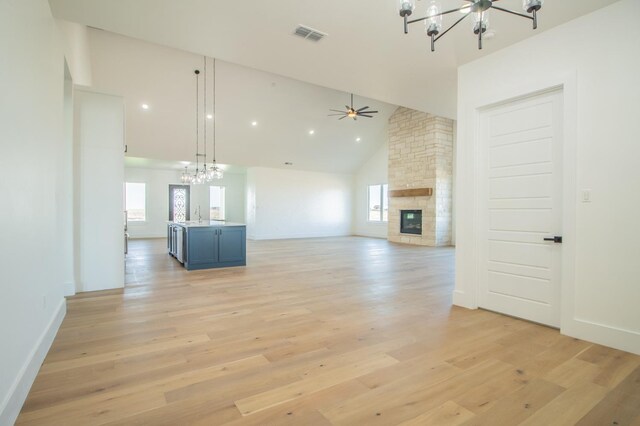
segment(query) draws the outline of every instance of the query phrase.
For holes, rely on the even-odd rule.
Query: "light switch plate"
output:
[[[583,203],[587,203],[591,202],[591,189],[583,189],[582,192],[582,201]]]

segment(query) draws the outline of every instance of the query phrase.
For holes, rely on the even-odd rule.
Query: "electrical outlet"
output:
[[[583,189],[582,192],[582,202],[585,203],[590,203],[591,201],[591,189]]]

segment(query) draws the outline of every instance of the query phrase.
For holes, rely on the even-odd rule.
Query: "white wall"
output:
[[[640,94],[638,75],[640,68],[640,29],[636,21],[640,13],[640,1],[622,0],[607,7],[526,40],[518,44],[461,67],[459,73],[457,179],[457,247],[455,304],[476,308],[475,290],[477,285],[475,248],[477,232],[474,223],[474,180],[477,166],[475,148],[475,119],[478,107],[519,96],[559,84],[563,85],[565,109],[565,189],[562,302],[561,331],[566,334],[640,354],[640,287],[636,263],[639,256],[640,222],[638,218],[640,199],[635,191],[640,175],[637,163],[640,156],[640,123],[638,119]],[[592,189],[592,203],[581,203],[579,195],[586,188]],[[594,33],[594,28],[607,28],[611,30]]]
[[[63,318],[65,311],[63,268],[72,254],[59,244],[61,236],[58,228],[61,206],[67,204],[68,182],[64,175],[69,149],[64,134],[64,58],[57,27],[52,17],[46,0],[5,0],[0,3],[0,132],[1,151],[0,164],[3,174],[0,184],[4,208],[0,209],[0,220],[4,223],[0,247],[0,343],[0,424],[9,425],[13,423]]]
[[[64,131],[64,147],[59,151],[60,159],[60,191],[58,199],[58,208],[59,212],[57,227],[60,233],[60,246],[63,252],[68,254],[61,263],[65,285],[65,296],[75,295],[76,287],[74,235],[75,231],[74,184],[74,148],[73,144],[74,124],[73,83],[68,66],[65,59],[65,73],[63,107]]]
[[[258,167],[247,169],[247,205],[249,209],[247,213],[248,234],[251,239],[271,239],[340,236],[350,235],[352,226],[352,214],[353,176],[349,175],[265,168]]]
[[[251,169],[247,170],[246,183],[246,217],[245,221],[246,225],[246,233],[248,239],[256,239],[257,221],[256,217],[257,209],[257,203],[256,190],[258,173]]]
[[[76,89],[74,100],[74,142],[77,153],[75,168],[77,177],[75,194],[78,199],[76,221],[76,230],[78,237],[77,263],[79,267],[76,288],[78,292],[119,288],[124,286],[124,212],[123,193],[124,171],[124,106],[122,97],[113,96]]]
[[[70,73],[73,78],[75,85],[91,86],[92,82],[91,63],[88,32],[87,26],[58,19],[55,19],[63,38],[64,54],[67,61]]]
[[[388,232],[388,222],[372,222],[368,221],[368,186],[376,184],[388,184],[388,141],[385,133],[385,141],[369,160],[368,159],[357,172],[355,176],[354,197],[354,214],[353,221],[354,227],[353,232],[355,235],[381,238],[387,238]]]
[[[131,238],[149,238],[166,237],[167,231],[166,232],[169,210],[168,206],[169,194],[168,186],[171,184],[181,184],[180,179],[180,172],[175,170],[154,169],[125,167],[125,181],[133,183],[145,183],[146,199],[146,221],[142,222],[129,221],[128,226],[128,232]]]
[[[125,182],[146,183],[146,222],[129,222],[129,233],[131,238],[153,238],[166,237],[166,229],[169,212],[169,184],[180,184],[181,171],[177,170],[144,168],[125,167]],[[245,175],[241,173],[230,173],[226,172],[223,179],[207,185],[191,185],[190,195],[191,220],[197,220],[196,207],[201,206],[203,219],[209,219],[209,186],[225,186],[225,197],[226,221],[244,223],[245,219]]]
[[[217,180],[204,185],[191,185],[191,220],[197,220],[196,208],[200,205],[203,219],[210,219],[209,213],[210,199],[210,186],[221,186],[225,187],[225,220],[230,222],[245,223],[246,181],[246,175],[243,173],[233,173],[225,172],[223,179]]]

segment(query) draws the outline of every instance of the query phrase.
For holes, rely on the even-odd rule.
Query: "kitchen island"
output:
[[[169,254],[173,256],[189,270],[242,266],[246,266],[246,228],[244,224],[212,220],[208,221],[168,222],[168,246]]]

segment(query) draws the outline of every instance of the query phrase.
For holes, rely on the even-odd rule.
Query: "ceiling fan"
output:
[[[370,107],[368,106],[363,107],[356,110],[353,106],[353,94],[351,94],[351,102],[350,106],[345,104],[346,111],[331,109],[329,110],[335,113],[328,115],[330,116],[342,116],[338,119],[341,120],[347,117],[351,118],[356,121],[357,117],[362,117],[373,118],[372,114],[378,113],[378,111],[374,111],[366,110]]]

